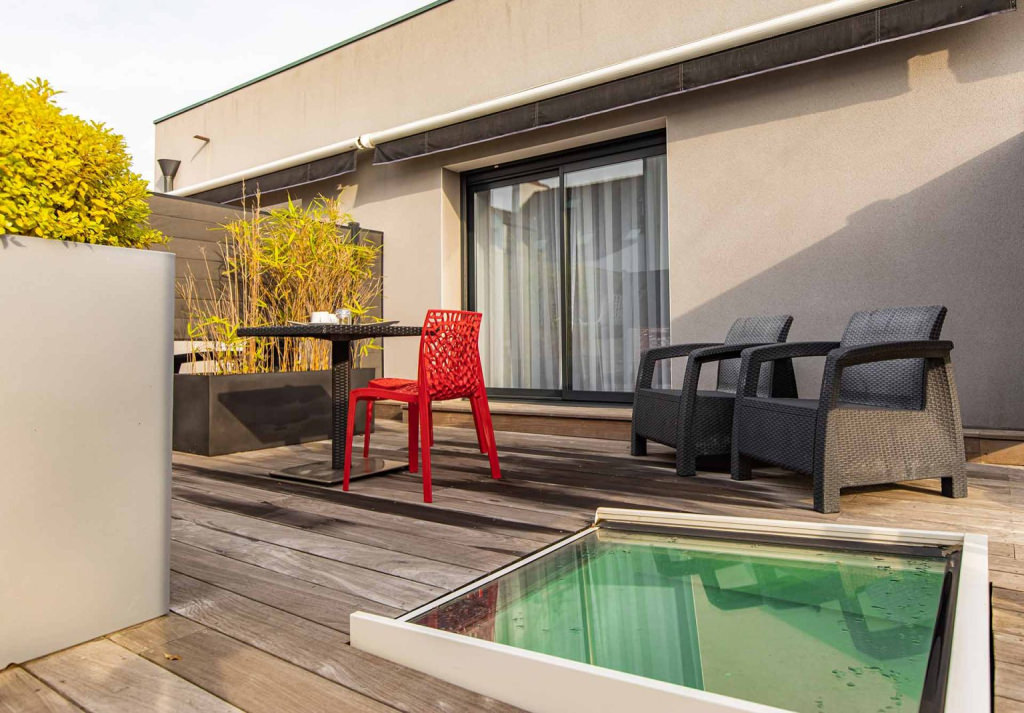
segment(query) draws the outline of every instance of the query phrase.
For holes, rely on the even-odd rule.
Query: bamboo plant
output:
[[[262,213],[258,204],[235,221],[223,225],[224,237],[213,260],[204,255],[205,280],[197,280],[191,270],[178,286],[186,305],[189,339],[216,345],[204,371],[221,374],[319,370],[329,368],[331,346],[327,341],[303,339],[255,339],[238,337],[237,330],[243,326],[269,326],[308,321],[311,312],[348,308],[359,322],[377,320],[371,315],[381,296],[381,278],[375,273],[382,247],[363,233],[352,234],[346,223],[352,222],[336,200],[318,198],[305,208],[290,201],[283,207]],[[358,344],[357,357],[361,358],[377,346],[370,339]],[[203,294],[205,286],[213,284],[213,295]]]

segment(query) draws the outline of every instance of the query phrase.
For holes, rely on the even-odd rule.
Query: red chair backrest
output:
[[[476,312],[432,309],[427,312],[420,341],[419,378],[421,393],[427,393],[431,400],[443,400],[468,397],[478,391],[483,384],[482,371],[479,352],[479,334],[482,315]]]

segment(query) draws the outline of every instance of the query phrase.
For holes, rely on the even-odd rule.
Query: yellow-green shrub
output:
[[[0,71],[0,234],[12,233],[64,240],[128,247],[142,247],[165,239],[160,233],[148,228],[146,222],[150,212],[147,200],[148,189],[141,175],[132,172],[123,138],[100,123],[88,121],[62,111],[52,100],[57,93],[45,80],[37,79],[19,85]]]

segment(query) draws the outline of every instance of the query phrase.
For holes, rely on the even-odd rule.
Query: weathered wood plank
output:
[[[312,711],[342,711],[356,713],[386,713],[395,709],[246,644],[241,643],[215,631],[205,629],[172,642],[170,659],[161,649],[143,651],[141,656],[250,713],[308,713]]]
[[[487,490],[471,492],[462,489],[460,484],[435,486],[433,503],[424,507],[420,487],[410,474],[392,474],[371,484],[372,478],[360,481],[360,489],[343,493],[339,490],[319,489],[312,493],[278,492],[273,483],[262,478],[245,481],[222,474],[221,489],[212,478],[188,480],[186,475],[179,483],[190,487],[231,494],[245,499],[257,496],[268,502],[313,512],[327,511],[328,507],[347,508],[347,517],[361,522],[370,521],[396,530],[419,533],[435,539],[463,542],[468,545],[490,549],[499,548],[509,551],[535,548],[537,544],[550,541],[552,536],[575,531],[585,519],[577,508],[555,506],[547,515],[535,509],[521,509],[518,501]],[[408,514],[404,509],[430,507],[435,519],[423,520]]]
[[[994,700],[994,713],[1024,713],[1024,702],[1019,701],[1001,696],[996,696]]]
[[[225,492],[242,495],[241,487],[248,488],[250,497],[257,491],[271,502],[276,502],[283,497],[294,496],[318,502],[329,502],[352,509],[354,517],[358,512],[365,518],[370,512],[378,523],[394,525],[395,529],[411,528],[451,539],[460,530],[467,542],[477,544],[472,533],[484,530],[490,537],[481,544],[492,546],[500,537],[513,541],[543,541],[553,533],[572,531],[575,521],[561,522],[556,514],[540,518],[541,513],[516,509],[482,514],[454,508],[440,508],[433,504],[423,504],[422,496],[410,498],[404,502],[365,495],[352,490],[345,492],[338,487],[327,487],[283,481],[237,473],[232,470],[206,468],[199,475],[206,477],[203,485],[187,479],[187,473],[182,473],[181,483],[194,487],[210,487],[210,480],[219,481],[225,485]],[[396,480],[401,482],[413,476],[396,477],[386,476],[377,479],[381,486]],[[391,491],[385,488],[383,492],[390,497]]]
[[[990,579],[994,587],[1020,592],[1024,591],[1024,574],[1019,574],[995,570],[990,570]]]
[[[1018,590],[1006,589],[998,586],[994,586],[992,592],[992,600],[993,608],[1020,612],[1024,612],[1024,592]]]
[[[999,608],[993,608],[992,613],[992,627],[994,632],[1008,634],[1016,636],[1024,636],[1024,612]]]
[[[414,581],[437,586],[450,591],[483,574],[484,570],[459,566],[334,537],[230,512],[202,506],[180,500],[172,500],[172,517],[186,520],[208,528],[274,544],[294,550],[312,553],[318,556],[382,572]]]
[[[479,711],[510,712],[518,709],[350,648],[344,634],[281,610],[179,574],[171,574],[171,609],[179,614],[365,695],[410,713],[425,711],[445,711],[451,713],[469,713]]]
[[[404,610],[412,609],[445,593],[444,589],[407,580],[371,570],[345,564],[313,555],[209,529],[184,520],[176,519],[172,521],[172,538],[176,541],[295,578]]]
[[[66,699],[33,675],[19,667],[11,667],[0,671],[0,713],[82,713],[82,709]]]
[[[501,491],[491,492],[480,490],[469,494],[456,487],[451,487],[444,481],[436,481],[432,506],[462,515],[466,513],[508,521],[525,522],[548,528],[555,527],[560,530],[569,532],[579,529],[586,518],[578,509],[567,509],[556,503],[546,512],[536,507],[521,507],[533,501],[505,497]],[[350,492],[358,495],[416,505],[422,502],[422,490],[414,474],[395,474],[386,481],[369,479],[357,481],[351,485]],[[500,482],[487,477],[495,485],[500,486]],[[528,536],[532,533],[523,533]]]
[[[995,673],[995,691],[997,696],[1024,702],[1024,667],[1018,663],[1003,661],[996,666]]]
[[[799,504],[809,509],[811,494],[809,478],[775,469],[758,471],[758,477],[751,481],[733,482],[726,473],[701,473],[698,477],[679,479],[666,467],[612,458],[558,458],[545,453],[539,464],[535,458],[516,451],[505,458],[512,462],[510,482],[570,486],[575,490],[564,493],[571,497],[577,490],[634,496],[675,497],[677,502],[695,501],[702,505],[709,502],[724,501],[730,504],[763,507],[770,505],[789,508]],[[898,486],[880,486],[844,491],[844,512],[858,510],[859,505],[870,505],[881,498],[880,506],[890,508],[898,502],[913,502],[917,513],[933,513],[944,518],[952,509],[958,512],[971,512],[978,525],[1000,526],[1005,523],[1007,504],[1000,499],[987,499],[985,490],[974,493],[972,498],[952,505],[948,499],[937,497],[938,481],[920,481]],[[437,481],[449,485],[448,476],[466,479],[472,477],[477,484],[468,486],[477,489],[489,486],[464,468],[451,469],[439,467]],[[447,449],[456,458],[461,449]],[[621,482],[626,476],[632,480],[629,484]]]
[[[574,525],[565,529],[537,525],[534,532],[521,531],[522,522],[507,528],[508,522],[492,515],[486,522],[479,517],[473,527],[466,526],[459,511],[446,510],[450,522],[425,521],[402,515],[387,513],[389,505],[402,505],[373,495],[361,495],[354,499],[348,493],[320,488],[312,494],[297,495],[291,492],[278,492],[273,482],[261,478],[243,482],[230,475],[225,475],[223,479],[182,476],[174,488],[187,488],[217,495],[224,495],[247,501],[271,504],[304,512],[331,515],[339,520],[393,532],[447,542],[459,542],[471,547],[504,552],[529,551],[557,536],[573,530],[578,523],[578,519],[571,522],[553,522],[552,525]],[[411,504],[420,503],[419,498],[411,498]],[[397,484],[401,475],[389,481]]]
[[[765,517],[765,508],[771,507],[779,511],[770,516],[791,519],[892,525],[897,503],[885,500],[877,502],[881,495],[862,488],[844,495],[843,512],[836,515],[822,515],[811,510],[810,490],[794,491],[789,483],[795,476],[770,473],[751,481],[737,483],[724,474],[701,475],[695,478],[677,479],[672,484],[650,483],[638,476],[635,483],[625,484],[615,479],[568,473],[554,466],[538,475],[532,471],[518,471],[499,487],[519,490],[520,497],[556,497],[562,502],[594,507],[613,504],[612,499],[629,506],[759,517]],[[917,499],[900,509],[898,520],[901,525],[929,529],[949,529],[951,512],[960,513],[957,521],[959,529],[1007,538],[1012,532],[1007,524],[992,524],[991,512],[983,515],[978,507],[973,510],[961,505],[962,500],[954,501],[939,496],[937,491],[915,494],[935,504],[932,512]],[[494,490],[497,486],[473,478],[459,487],[475,490]],[[453,479],[467,477],[455,471],[440,471],[437,480],[451,485]]]
[[[160,713],[238,713],[239,709],[106,639],[91,642],[39,659],[26,665],[29,671],[53,688],[91,713],[137,713],[142,710]]]
[[[994,657],[997,662],[1003,661],[1020,663],[1024,661],[1024,636],[999,631],[993,632],[993,641]]]
[[[196,623],[172,613],[167,615],[115,633],[108,636],[111,640],[135,653],[140,653],[146,650],[161,647],[179,638],[201,631],[203,627]]]
[[[171,555],[171,570],[178,572],[267,604],[278,607],[340,631],[347,632],[351,612],[361,610],[393,617],[403,612],[399,609],[313,584],[178,542],[172,542]]]
[[[992,544],[990,541],[989,562],[990,570],[1008,573],[1009,574],[1024,574],[1024,561],[1011,557],[1007,557],[998,555],[993,552]]]
[[[175,485],[175,497],[196,504],[263,519],[290,526],[418,556],[489,571],[518,556],[521,551],[493,551],[468,546],[458,542],[447,542],[405,531],[379,527],[357,514],[342,519],[264,502],[258,502]]]

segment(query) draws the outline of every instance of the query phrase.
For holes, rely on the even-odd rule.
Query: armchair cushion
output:
[[[839,401],[908,409],[922,409],[924,366],[923,359],[906,359],[899,361],[875,361],[852,366],[843,370]],[[940,336],[947,309],[942,306],[922,306],[918,307],[898,307],[859,312],[852,316],[841,339],[841,347],[861,346],[886,342],[937,340]]]
[[[772,344],[786,341],[793,319],[791,315],[771,315],[740,318],[736,320],[730,328],[724,342],[725,346],[745,344]],[[736,393],[740,382],[740,360],[737,354],[735,359],[722,360],[719,364],[717,390]],[[771,380],[761,386],[767,387]]]

